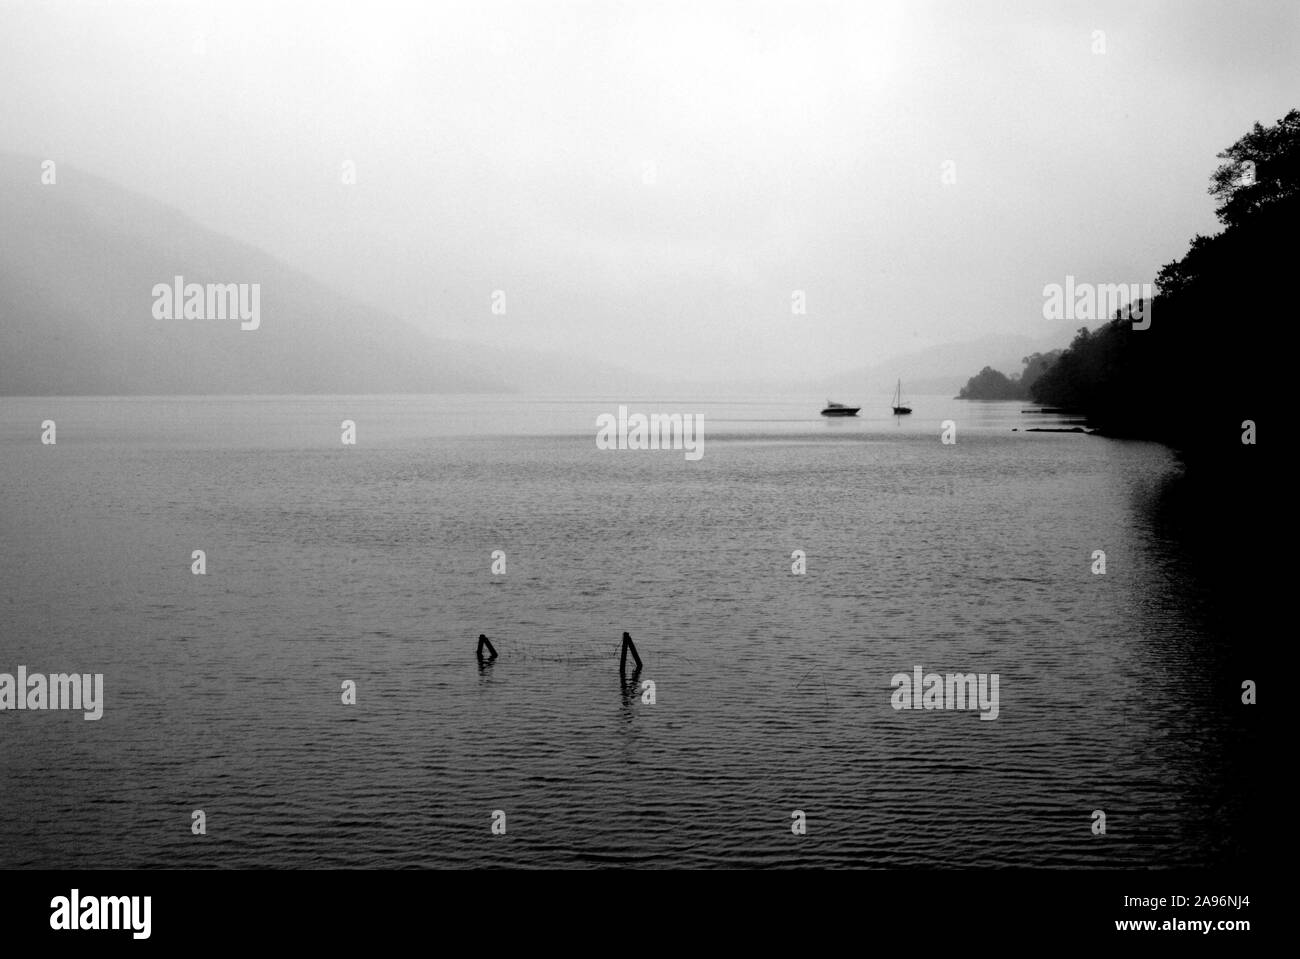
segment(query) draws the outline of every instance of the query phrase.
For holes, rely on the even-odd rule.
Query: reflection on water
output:
[[[1189,506],[1207,508],[1163,447],[1078,435],[1011,432],[1044,422],[1012,404],[973,404],[920,396],[906,419],[868,409],[855,420],[827,420],[802,399],[669,404],[707,417],[705,457],[595,449],[595,417],[617,403],[393,397],[180,400],[12,400],[0,415],[0,572],[5,588],[0,667],[104,672],[107,706],[95,724],[56,713],[5,713],[0,866],[754,865],[887,867],[1196,865],[1243,856],[1254,760],[1234,692],[1240,672],[1231,607]],[[1000,718],[959,711],[894,711],[890,678],[921,665],[926,671],[1000,674]],[[634,635],[645,667],[619,675],[619,637]],[[58,447],[41,448],[29,424],[58,419]],[[198,842],[187,829],[192,809],[206,810],[210,834]],[[338,422],[356,419],[360,446],[339,447]],[[491,836],[489,814],[507,811],[509,836]],[[500,658],[480,662],[474,643],[488,634]],[[807,836],[790,834],[791,809],[808,812]],[[189,573],[194,548],[207,551],[208,575]],[[957,444],[938,442],[941,421],[957,421]],[[1107,812],[1107,836],[1091,834],[1095,809]],[[341,703],[343,681],[357,682],[356,706]],[[508,573],[492,575],[492,551],[505,551]],[[643,703],[641,681],[655,681],[655,704]],[[1091,573],[1096,550],[1105,551],[1106,574]],[[792,573],[794,550],[805,552],[806,573]]]

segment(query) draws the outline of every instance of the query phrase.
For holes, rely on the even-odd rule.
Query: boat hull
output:
[[[845,408],[830,408],[821,410],[821,415],[829,417],[845,417],[856,416],[861,408]]]

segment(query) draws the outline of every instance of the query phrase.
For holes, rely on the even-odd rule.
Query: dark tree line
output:
[[[1276,323],[1287,323],[1296,313],[1289,286],[1295,261],[1297,215],[1300,211],[1300,111],[1292,110],[1272,127],[1256,126],[1219,156],[1224,162],[1213,173],[1209,192],[1220,202],[1215,212],[1225,229],[1213,236],[1195,236],[1183,258],[1167,264],[1157,276],[1148,329],[1134,330],[1132,320],[1120,316],[1092,332],[1082,328],[1056,362],[1033,383],[1029,395],[1037,403],[1076,410],[1108,433],[1160,440],[1188,452],[1240,441],[1241,423],[1264,415],[1264,390],[1272,386],[1266,365],[1281,348]]]

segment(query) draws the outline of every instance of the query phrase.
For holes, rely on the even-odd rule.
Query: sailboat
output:
[[[903,405],[901,395],[901,378],[897,387],[892,409],[895,415],[902,415],[911,414],[912,410],[910,406]]]

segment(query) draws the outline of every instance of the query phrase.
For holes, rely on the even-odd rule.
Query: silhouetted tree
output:
[[[1010,379],[1000,372],[986,365],[980,373],[970,379],[959,393],[958,399],[1002,400],[1022,398],[1024,394],[1018,381]]]
[[[1026,369],[1020,374],[1013,374],[1009,377],[987,365],[961,389],[957,398],[977,400],[1001,400],[1024,399],[1029,396],[1029,389],[1056,360],[1062,354],[1061,349],[1045,353],[1036,353],[1021,359]]]
[[[1269,206],[1295,196],[1300,189],[1300,110],[1293,109],[1275,125],[1267,128],[1256,123],[1251,131],[1217,156],[1227,161],[1216,169],[1212,175],[1210,193],[1221,202],[1215,214],[1226,227],[1234,227]]]
[[[1285,303],[1270,303],[1260,294],[1277,289],[1293,271],[1294,229],[1300,212],[1300,111],[1292,110],[1271,128],[1259,125],[1218,156],[1227,161],[1213,172],[1209,192],[1221,202],[1216,212],[1225,229],[1211,237],[1195,236],[1183,258],[1166,265],[1156,277],[1156,295],[1149,307],[1150,329],[1134,330],[1132,321],[1120,316],[1091,332],[1082,328],[1068,349],[1029,388],[1034,401],[1081,411],[1095,424],[1113,433],[1163,440],[1187,452],[1239,442],[1241,421],[1262,416],[1269,377],[1260,366],[1272,350],[1269,311],[1285,309]]]
[[[1034,384],[1056,361],[1064,351],[1059,349],[1045,353],[1037,352],[1021,359],[1025,367],[1019,378],[1019,382],[1026,398]]]

